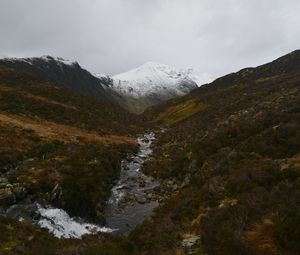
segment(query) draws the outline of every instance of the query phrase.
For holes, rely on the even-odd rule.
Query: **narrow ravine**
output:
[[[154,208],[158,205],[158,201],[152,198],[152,194],[155,189],[159,187],[159,182],[150,177],[145,175],[142,170],[144,161],[152,154],[151,144],[155,139],[155,133],[149,132],[138,138],[139,148],[139,152],[129,159],[123,161],[121,171],[120,178],[112,190],[112,194],[109,200],[105,211],[106,227],[108,228],[115,229],[114,233],[119,234],[127,234],[139,224],[142,223],[145,218],[151,216]]]

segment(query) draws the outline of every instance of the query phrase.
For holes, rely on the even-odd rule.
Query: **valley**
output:
[[[164,65],[149,63],[124,75],[113,77],[95,77],[77,64],[49,57],[21,60],[0,60],[0,255],[29,254],[181,255],[185,254],[208,255],[297,255],[299,251],[300,207],[300,51],[297,50],[266,64],[253,68],[247,68],[219,78],[212,82],[198,87],[192,79],[183,82],[177,72]],[[170,89],[183,89],[179,94],[168,92],[164,100],[160,86]],[[156,93],[161,96],[145,103],[150,82],[158,86],[150,87],[150,96]],[[133,113],[137,108],[128,111],[128,99],[140,106],[138,115]],[[168,86],[169,77],[161,80],[167,72],[177,81]],[[156,79],[149,78],[149,68]],[[119,79],[117,89],[113,79]],[[164,73],[157,77],[158,69]]]

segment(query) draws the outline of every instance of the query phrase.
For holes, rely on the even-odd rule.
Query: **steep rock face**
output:
[[[0,65],[13,68],[21,71],[25,71],[33,73],[37,75],[43,79],[82,93],[88,95],[95,97],[99,99],[110,99],[111,97],[110,93],[106,90],[108,83],[108,81],[104,79],[99,79],[84,69],[76,62],[71,62],[67,60],[60,58],[54,58],[50,56],[42,56],[44,57],[26,58],[10,58],[0,59]]]
[[[176,97],[183,96],[187,94],[201,85],[211,80],[208,75],[198,73],[192,69],[180,69],[172,68],[167,65],[152,62],[148,62],[137,68],[124,73],[119,74],[112,77],[113,81],[110,87],[116,92],[122,96],[125,100],[122,102],[124,107],[132,111],[139,113],[144,111],[148,107]]]

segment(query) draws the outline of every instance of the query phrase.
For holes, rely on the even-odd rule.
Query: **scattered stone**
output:
[[[153,198],[153,194],[152,193],[148,193],[147,196],[147,198],[151,200]]]
[[[167,186],[171,187],[172,185],[173,187],[174,181],[173,180],[169,180],[168,182],[167,180]]]
[[[137,197],[136,201],[141,204],[145,204],[147,201],[148,200],[144,197]]]
[[[6,186],[9,185],[9,182],[7,178],[1,177],[0,180],[0,189],[8,187]]]
[[[88,163],[88,164],[94,166],[92,165],[96,166],[94,165],[99,165],[99,160],[95,159],[89,162]]]
[[[193,235],[190,236],[182,240],[182,246],[186,254],[196,254],[200,249],[201,251],[201,236]]]
[[[151,141],[147,138],[143,138],[142,141],[146,143],[149,143]]]
[[[224,208],[236,205],[237,203],[237,199],[231,199],[227,198],[223,200],[222,200],[219,205],[219,208]]]

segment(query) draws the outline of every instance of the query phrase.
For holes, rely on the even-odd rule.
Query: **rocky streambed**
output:
[[[117,230],[113,233],[127,234],[139,224],[142,223],[145,218],[151,216],[153,209],[159,204],[154,194],[159,187],[159,182],[150,177],[145,175],[142,170],[144,161],[152,154],[151,144],[155,139],[155,134],[152,132],[144,135],[138,138],[139,148],[139,152],[130,158],[122,162],[122,166],[120,178],[113,188],[112,190],[112,194],[109,200],[105,211],[106,227]]]
[[[151,216],[154,208],[159,205],[155,193],[159,188],[159,182],[150,177],[143,174],[142,168],[144,162],[152,153],[151,145],[155,138],[155,134],[151,132],[138,137],[139,149],[137,153],[123,161],[119,178],[112,188],[112,193],[107,203],[104,213],[106,222],[105,226],[101,226],[88,223],[80,218],[74,217],[70,217],[64,210],[52,207],[44,201],[39,201],[39,203],[21,204],[14,204],[8,207],[0,206],[0,215],[4,215],[22,220],[30,221],[42,227],[47,229],[57,237],[70,238],[80,238],[85,234],[93,234],[98,232],[102,232],[118,234],[127,234],[132,230],[146,218]],[[11,186],[8,182],[5,187]]]

